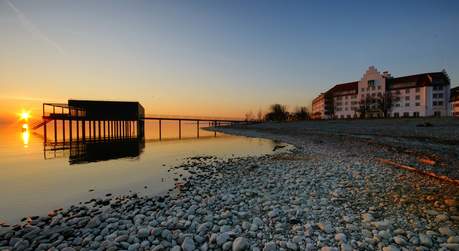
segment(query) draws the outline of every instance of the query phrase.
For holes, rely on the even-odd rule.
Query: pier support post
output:
[[[86,134],[85,136],[85,131],[86,127],[85,129],[86,125],[85,120],[82,120],[82,141],[85,142]]]
[[[199,120],[197,120],[197,138],[199,138]]]
[[[44,142],[46,145],[47,137],[47,129],[46,120],[44,123],[43,129],[44,127]]]
[[[54,119],[54,141],[57,142],[57,121],[58,120]]]
[[[161,133],[162,135],[161,129],[162,125],[161,127],[161,119],[157,120],[159,121],[159,140],[163,139],[162,138],[162,136]]]
[[[179,125],[178,123],[179,127],[179,139],[181,139],[181,120],[179,119],[178,121]]]
[[[98,124],[98,139],[101,140],[101,122],[99,119]]]
[[[90,140],[91,138],[91,134],[92,130],[91,125],[91,121],[88,121],[88,136]]]
[[[72,142],[72,133],[73,131],[72,128],[73,130],[72,125],[73,127],[71,116],[69,119],[69,141]]]
[[[63,139],[62,140],[65,144],[65,119],[63,119],[62,122],[62,133]]]
[[[96,140],[96,122],[97,121],[93,120],[93,140]]]

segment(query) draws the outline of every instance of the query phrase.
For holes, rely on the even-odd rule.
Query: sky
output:
[[[446,69],[454,86],[459,84],[459,1],[449,1],[228,1],[219,0],[179,1],[84,1],[56,0],[24,1],[0,0],[0,122],[12,121],[22,109],[32,111],[32,116],[41,116],[41,102],[66,102],[69,98],[140,101],[148,114],[194,115],[243,117],[248,110],[256,113],[274,103],[286,104],[290,109],[300,106],[310,106],[312,99],[335,84],[358,80],[370,65],[376,66],[380,71],[389,70],[392,75],[399,76]]]

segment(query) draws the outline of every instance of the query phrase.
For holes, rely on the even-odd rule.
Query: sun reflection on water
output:
[[[22,131],[21,135],[24,146],[24,147],[28,147],[29,141],[30,136],[29,127],[27,123],[24,123],[22,126]]]

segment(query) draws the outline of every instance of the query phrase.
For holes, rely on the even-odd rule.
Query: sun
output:
[[[20,119],[25,121],[29,121],[28,120],[30,117],[30,112],[28,111],[22,111],[20,114]]]

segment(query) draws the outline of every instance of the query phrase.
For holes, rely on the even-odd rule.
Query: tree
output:
[[[285,121],[288,119],[289,115],[285,105],[277,104],[273,104],[270,108],[270,112],[265,115],[265,119],[269,121]]]
[[[392,108],[393,102],[393,98],[390,92],[387,92],[374,97],[372,96],[368,96],[364,99],[361,100],[360,103],[358,111],[360,115],[361,118],[371,117],[375,117],[372,115],[376,115],[376,117],[381,117],[381,115],[386,118],[391,110]]]
[[[297,120],[306,120],[310,118],[310,115],[308,110],[307,107],[301,106],[303,107],[297,107],[293,115],[294,119]]]
[[[259,109],[257,115],[257,119],[259,122],[263,121],[263,113],[261,109]]]
[[[382,112],[384,116],[384,118],[387,118],[389,113],[391,110],[393,106],[393,98],[391,92],[385,92],[385,93],[379,96],[377,100],[378,106],[379,108]]]
[[[249,111],[249,112],[245,114],[245,121],[250,121],[254,120],[254,116],[252,112],[253,111]]]

